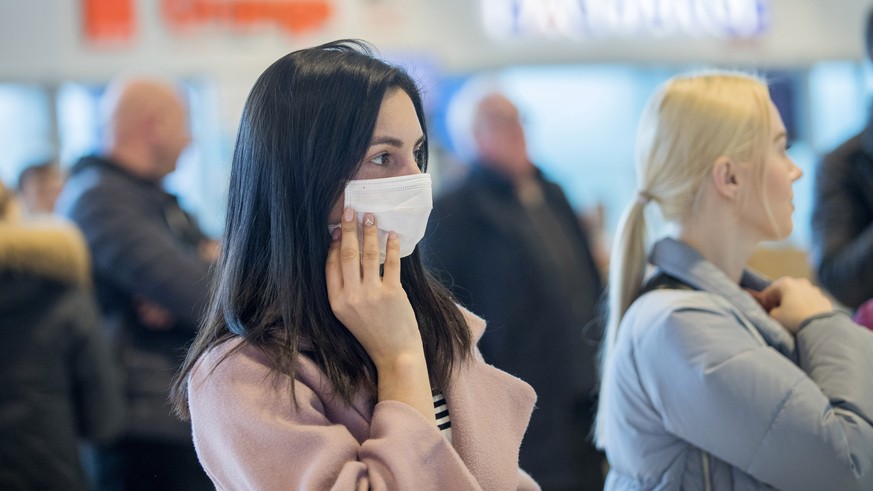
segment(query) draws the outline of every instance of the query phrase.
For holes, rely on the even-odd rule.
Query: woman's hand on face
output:
[[[769,313],[772,317],[785,327],[790,333],[795,334],[804,320],[814,315],[830,312],[833,308],[831,301],[816,287],[811,284],[808,280],[789,277],[782,277],[760,292],[753,295]]]
[[[329,300],[334,313],[365,349],[376,367],[378,379],[378,401],[393,400],[408,404],[436,427],[429,377],[421,338],[414,312],[400,281],[399,240],[394,233],[389,234],[383,273],[380,277],[380,255],[375,217],[371,214],[365,215],[363,230],[363,252],[359,250],[358,229],[355,211],[347,207],[343,214],[340,237],[334,236],[328,254],[326,273]]]
[[[380,276],[380,255],[375,217],[370,214],[365,215],[363,227],[363,252],[359,251],[358,228],[355,211],[347,207],[343,214],[340,237],[336,228],[328,254],[326,273],[329,300],[333,311],[336,316],[363,346],[378,369],[394,365],[398,359],[408,355],[417,358],[424,351],[414,312],[400,281],[399,240],[393,232],[388,236],[383,274]]]

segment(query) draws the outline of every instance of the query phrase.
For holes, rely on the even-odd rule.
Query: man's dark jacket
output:
[[[479,345],[487,362],[528,382],[537,391],[538,401],[520,451],[520,466],[528,472],[546,489],[602,489],[600,456],[588,441],[592,420],[593,401],[591,397],[596,383],[595,358],[599,336],[598,305],[602,291],[602,283],[591,253],[589,242],[574,212],[560,188],[537,173],[546,205],[551,211],[572,252],[565,263],[556,265],[550,260],[544,243],[557,238],[540,235],[513,191],[511,183],[492,171],[477,165],[462,184],[436,201],[424,245],[425,258],[431,268],[451,289],[461,303],[486,320],[488,328]]]
[[[856,308],[866,300],[873,298],[873,124],[869,124],[862,132],[850,139],[825,157],[817,170],[812,221],[813,259],[819,282],[842,303],[851,308]]]
[[[191,443],[190,426],[181,422],[172,414],[168,399],[171,382],[185,355],[185,348],[193,339],[208,295],[209,263],[200,258],[198,248],[204,236],[194,221],[181,210],[175,197],[165,192],[158,183],[140,179],[105,158],[85,157],[75,165],[59,199],[58,211],[75,222],[84,233],[92,255],[95,286],[105,321],[124,370],[128,417],[125,433],[127,437],[167,442]],[[145,326],[140,321],[134,305],[143,300],[156,304],[170,312],[176,323],[168,328],[156,329]]]
[[[0,218],[0,382],[0,490],[84,490],[88,488],[79,455],[79,441],[105,442],[114,437],[121,428],[123,419],[123,402],[120,381],[90,287],[87,253],[83,240],[72,226],[46,222],[35,224],[4,222]]]

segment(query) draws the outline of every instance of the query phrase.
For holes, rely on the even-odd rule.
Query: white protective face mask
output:
[[[432,209],[432,184],[430,174],[421,174],[378,179],[358,180],[348,181],[345,191],[344,207],[356,210],[359,236],[363,250],[362,224],[365,213],[372,213],[376,218],[381,265],[385,260],[387,238],[390,231],[397,233],[400,249],[400,257],[408,257],[425,234],[428,218]],[[330,231],[341,226],[333,223],[328,227]]]

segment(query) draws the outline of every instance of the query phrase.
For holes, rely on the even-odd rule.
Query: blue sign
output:
[[[765,34],[770,22],[770,0],[481,0],[484,27],[489,34],[500,39],[555,38],[586,39],[591,38],[680,37],[749,38]]]

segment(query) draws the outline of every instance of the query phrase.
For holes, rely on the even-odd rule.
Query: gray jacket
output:
[[[811,490],[872,490],[873,482],[873,334],[839,314],[811,321],[793,338],[740,287],[761,290],[767,282],[746,271],[740,286],[730,280],[723,272],[685,244],[666,238],[655,245],[650,261],[662,271],[696,290],[662,289],[648,292],[633,304],[622,321],[611,370],[604,382],[605,447],[611,467],[606,490],[669,490],[676,489],[751,490],[760,489]]]

